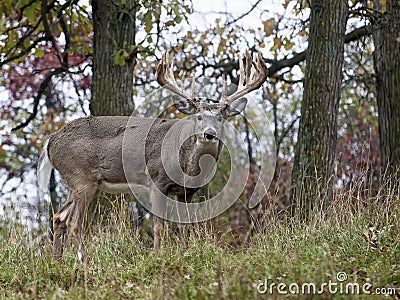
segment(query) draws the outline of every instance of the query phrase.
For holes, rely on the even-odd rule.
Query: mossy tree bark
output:
[[[377,20],[376,29],[373,33],[375,48],[374,54],[377,92],[378,117],[380,138],[380,145],[381,163],[383,172],[387,172],[388,177],[391,178],[400,166],[400,40],[400,0],[387,0],[385,6],[381,5],[382,1],[374,0],[374,8],[383,13]],[[400,177],[399,174],[397,174],[397,181]]]
[[[297,145],[295,147],[295,157],[292,175],[292,190],[290,198],[291,206],[291,213],[305,218],[316,206],[328,204],[332,195],[332,182],[337,132],[337,117],[341,91],[342,75],[342,68],[344,57],[344,43],[346,26],[348,15],[348,5],[346,0],[310,0],[311,11],[309,42],[306,59],[306,70]]]
[[[93,115],[130,115],[133,110],[133,75],[135,60],[135,39],[136,31],[135,27],[136,11],[136,5],[135,0],[118,1],[108,0],[92,0],[94,32],[93,71],[92,87],[91,91],[92,95],[90,110]]]

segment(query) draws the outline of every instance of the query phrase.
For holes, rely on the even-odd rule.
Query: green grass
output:
[[[275,286],[273,295],[267,294],[262,295],[257,292],[257,286],[266,280],[268,284],[291,283],[313,283],[317,286],[330,282],[339,283],[335,275],[344,271],[349,278],[342,283],[357,282],[361,288],[364,283],[372,284],[371,293],[377,288],[400,287],[400,201],[398,196],[383,201],[371,200],[364,202],[349,194],[336,195],[329,217],[321,219],[316,213],[305,225],[293,219],[271,218],[263,223],[247,245],[232,247],[225,237],[229,234],[217,234],[204,224],[196,225],[183,236],[169,231],[160,254],[155,253],[149,240],[144,240],[133,234],[124,220],[115,218],[108,227],[96,228],[86,235],[87,251],[90,257],[89,265],[83,268],[77,260],[72,246],[67,246],[63,262],[57,263],[51,257],[51,243],[45,240],[30,247],[21,227],[2,230],[6,238],[1,241],[0,256],[0,299],[124,299],[128,298],[149,299],[241,299],[263,298],[348,299],[349,295],[329,293],[327,287],[323,295],[280,295]],[[352,298],[382,299],[381,295],[351,295]],[[400,297],[399,288],[396,297]],[[396,299],[394,295],[387,298]]]

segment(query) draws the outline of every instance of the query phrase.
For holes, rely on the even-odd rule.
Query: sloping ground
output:
[[[247,245],[238,247],[231,247],[223,235],[214,234],[207,224],[200,224],[185,232],[184,236],[170,232],[161,254],[155,254],[150,241],[131,234],[126,221],[114,218],[110,225],[103,229],[94,228],[86,237],[87,250],[91,259],[85,269],[78,262],[72,246],[67,247],[63,263],[56,263],[51,257],[51,245],[49,241],[29,247],[23,228],[18,228],[3,230],[0,252],[0,298],[7,299],[124,299],[128,298],[153,299],[235,299],[272,298],[289,298],[342,299],[355,298],[382,299],[382,293],[388,295],[388,299],[400,297],[400,202],[398,194],[394,193],[386,199],[362,199],[351,191],[336,196],[329,216],[320,219],[317,212],[309,221],[302,225],[296,220],[285,221],[272,219],[264,224]]]

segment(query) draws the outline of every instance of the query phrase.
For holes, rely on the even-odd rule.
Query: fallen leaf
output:
[[[128,280],[125,285],[127,287],[125,288],[130,288],[134,287],[134,283],[130,280]]]

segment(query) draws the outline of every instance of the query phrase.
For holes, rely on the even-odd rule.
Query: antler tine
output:
[[[245,53],[246,59],[246,79],[245,81],[246,85],[250,82],[251,78],[252,62],[253,64],[252,56],[246,48],[246,55]]]
[[[258,50],[257,56],[257,60],[254,62],[253,60],[253,64],[257,72],[257,73],[264,72],[265,69],[266,71],[266,77],[268,74],[268,68],[267,68],[265,63],[260,52]],[[255,72],[254,74],[256,74]]]
[[[242,86],[244,85],[245,75],[244,67],[242,58],[240,58],[239,61],[239,81],[238,86]]]
[[[239,69],[240,76],[239,81],[238,88],[234,94],[227,96],[223,91],[221,102],[221,106],[222,108],[229,104],[235,100],[240,98],[252,91],[257,89],[264,83],[267,78],[268,73],[268,69],[264,61],[260,52],[259,51],[257,57],[254,61],[251,55],[246,49],[246,65],[244,69],[242,59],[239,60]]]
[[[168,75],[170,80],[175,84],[176,84],[176,82],[173,71],[174,59],[175,58],[171,58],[171,57],[167,51],[166,52],[166,60],[165,64],[168,72],[167,75]]]
[[[226,99],[227,95],[227,84],[225,75],[223,73],[222,78],[223,82],[222,93],[222,99]]]
[[[198,99],[198,91],[196,83],[194,74],[193,74],[191,87],[192,93],[192,98],[194,99]]]
[[[192,95],[184,91],[183,88],[179,87],[175,79],[172,67],[173,67],[173,59],[170,59],[168,51],[163,53],[161,61],[157,67],[156,72],[156,79],[158,83],[166,88],[175,94],[180,96],[186,99],[192,103],[199,108],[199,103],[197,95],[197,89],[195,83],[195,79],[193,76],[192,87]]]

